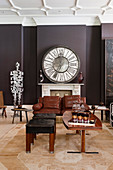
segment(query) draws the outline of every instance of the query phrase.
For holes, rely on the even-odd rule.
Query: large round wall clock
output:
[[[63,83],[72,81],[77,75],[79,71],[80,67],[80,60],[78,56],[70,49],[66,47],[61,46],[57,46],[57,47],[52,48],[48,50],[46,54],[44,55],[42,64],[42,68],[44,73],[49,80],[56,83]]]

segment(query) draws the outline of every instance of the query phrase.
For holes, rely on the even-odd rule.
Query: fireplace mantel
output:
[[[72,95],[80,95],[81,97],[81,86],[85,85],[81,83],[75,83],[61,84],[47,83],[38,83],[38,85],[42,86],[42,97],[45,96],[50,96],[50,91],[53,90],[71,90],[72,91]]]

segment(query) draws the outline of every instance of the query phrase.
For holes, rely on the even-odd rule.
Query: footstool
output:
[[[34,119],[41,119],[39,118],[48,119],[54,119],[55,121],[56,117],[56,114],[54,113],[38,113],[34,115],[33,118]]]
[[[56,137],[56,114],[54,113],[38,113],[34,115],[33,118],[34,119],[53,119],[55,123],[55,139]]]
[[[31,143],[34,143],[34,137],[36,140],[36,134],[43,133],[49,133],[49,151],[50,153],[54,153],[54,148],[55,132],[55,121],[52,119],[33,119],[29,121],[26,125],[26,150],[27,154],[29,152],[31,152]]]

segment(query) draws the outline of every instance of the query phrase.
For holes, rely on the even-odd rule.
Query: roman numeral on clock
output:
[[[72,74],[71,76],[67,71],[64,73],[65,80],[67,81],[71,79],[72,78]]]
[[[49,54],[48,54],[45,59],[46,61],[53,62],[54,58],[54,57]]]
[[[71,67],[78,68],[78,61],[75,62],[71,63],[73,62],[69,62],[69,66]]]
[[[45,69],[53,67],[52,66],[52,62],[44,61],[44,67]]]
[[[76,74],[77,71],[78,70],[72,67],[69,67],[67,71],[68,71],[68,74],[69,72],[72,76]]]
[[[46,72],[49,77],[56,71],[52,68],[48,68],[50,69],[46,69]]]
[[[50,54],[51,56],[55,58],[58,57],[58,53],[56,49],[55,49],[51,51]]]

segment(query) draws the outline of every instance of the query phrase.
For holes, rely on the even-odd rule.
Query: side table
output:
[[[105,111],[106,121],[107,119],[108,113],[106,112],[110,112],[110,109],[105,106],[98,106],[94,109],[89,109],[92,110],[93,110],[93,115],[95,112],[96,111],[101,111],[101,119],[103,122],[103,111]]]
[[[26,122],[28,122],[28,117],[27,112],[32,111],[32,110],[25,108],[15,108],[10,110],[14,111],[14,113],[12,123],[14,123],[14,119],[16,115],[16,112],[20,112],[20,123],[22,120],[22,111],[24,111],[26,115]]]

